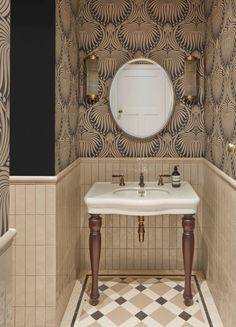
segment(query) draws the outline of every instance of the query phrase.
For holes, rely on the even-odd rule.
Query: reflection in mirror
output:
[[[146,138],[154,135],[164,128],[170,117],[173,109],[174,99],[174,94],[171,81],[165,70],[158,64],[151,60],[141,58],[143,59],[135,59],[127,63],[120,68],[113,79],[110,92],[110,104],[113,117],[120,128],[129,135],[139,138]]]

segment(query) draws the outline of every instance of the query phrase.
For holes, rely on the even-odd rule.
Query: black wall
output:
[[[54,165],[55,157],[55,132],[55,62],[55,0],[11,0],[11,76],[10,121],[10,175],[37,175],[41,176],[54,175],[55,171]]]

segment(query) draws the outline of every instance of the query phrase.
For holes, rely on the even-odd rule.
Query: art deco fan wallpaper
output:
[[[7,220],[8,216],[9,188],[9,106],[10,84],[10,15],[10,4],[9,0],[4,0],[0,2],[0,235],[4,234],[8,228],[8,224]]]
[[[153,0],[132,0],[110,1],[100,0],[80,1],[78,7],[76,1],[61,0],[58,5],[57,44],[58,97],[56,114],[57,126],[56,144],[57,148],[57,170],[61,170],[77,157],[199,157],[203,155],[204,149],[204,118],[203,103],[204,81],[204,52],[205,30],[204,1],[177,0],[173,1]],[[170,121],[164,129],[154,137],[141,141],[127,135],[120,130],[113,119],[110,111],[108,98],[111,82],[117,70],[125,63],[131,59],[141,57],[150,58],[163,66],[170,75],[175,91],[175,109]],[[92,52],[99,56],[99,89],[100,101],[93,106],[84,103],[84,58]],[[198,70],[199,92],[198,102],[194,105],[186,103],[183,96],[184,63],[185,57],[190,54],[194,54],[199,60]],[[77,24],[77,35],[78,57],[74,57],[78,62],[77,71],[79,75],[79,94],[74,90],[76,66],[71,69],[70,48],[71,40],[75,37],[72,33],[75,20]],[[79,109],[75,110],[77,96]],[[67,105],[72,102],[72,106]]]
[[[236,61],[235,53],[236,49],[235,35],[236,31],[236,0],[229,1],[219,0],[220,1],[207,0],[205,7],[205,12],[207,20],[206,32],[205,67],[205,124],[206,140],[205,144],[206,148],[206,158],[230,176],[236,179],[236,163],[235,156],[229,155],[225,148],[229,142],[235,142],[236,138]]]

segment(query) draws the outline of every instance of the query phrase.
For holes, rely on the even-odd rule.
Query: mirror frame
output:
[[[113,78],[110,88],[109,94],[109,98],[110,110],[113,118],[120,129],[126,134],[134,138],[144,140],[142,139],[147,139],[152,137],[161,132],[168,123],[172,114],[173,114],[175,100],[175,96],[173,84],[171,79],[169,75],[165,69],[159,64],[151,59],[140,57],[141,58],[136,58],[129,61],[122,65],[117,71]],[[128,65],[132,63],[138,62],[140,61],[145,61],[155,65],[156,66],[164,73],[168,82],[170,86],[171,95],[171,100],[170,107],[167,119],[166,120],[162,126],[153,133],[147,136],[138,136],[131,133],[123,128],[119,123],[115,116],[115,110],[116,110],[112,104],[112,95],[115,91],[114,90],[115,85],[114,83],[115,79],[119,76],[120,72]]]

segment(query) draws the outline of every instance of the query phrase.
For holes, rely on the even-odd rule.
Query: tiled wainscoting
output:
[[[56,199],[56,326],[59,326],[61,320],[70,297],[76,280],[78,275],[79,267],[79,238],[80,240],[79,231],[79,216],[80,212],[79,197],[79,184],[80,178],[79,161],[77,161],[58,175],[57,176]]]
[[[157,180],[160,173],[172,173],[174,165],[178,165],[183,180],[190,182],[201,198],[196,219],[194,269],[199,271],[203,268],[223,320],[225,327],[236,326],[236,317],[233,310],[233,305],[236,301],[235,295],[236,281],[236,263],[233,259],[236,248],[235,237],[236,233],[235,204],[236,183],[204,159],[177,158],[147,159],[123,158],[114,159],[80,158],[55,177],[11,177],[10,196],[10,224],[17,229],[17,236],[13,249],[15,253],[15,276],[14,280],[15,298],[15,327],[58,327],[76,278],[78,272],[90,270],[88,243],[88,215],[83,198],[90,186],[97,181],[112,181],[112,173],[124,173],[126,181],[139,181],[140,171],[144,173],[145,181]],[[102,234],[102,249],[100,271],[133,271],[170,270],[183,271],[182,252],[181,248],[182,236],[181,216],[167,215],[145,218],[145,241],[141,245],[138,241],[137,228],[137,217],[113,215],[107,215],[103,217]]]
[[[14,247],[14,261],[15,265],[14,269],[15,275],[14,281],[15,297],[15,327],[35,326],[36,320],[40,326],[44,326],[43,323],[47,322],[48,327],[55,317],[56,297],[55,298],[56,287],[56,262],[55,258],[56,250],[56,235],[55,231],[56,217],[56,200],[55,195],[56,187],[55,178],[48,179],[36,178],[38,179],[18,177],[20,178],[12,178],[10,184],[10,226],[16,228],[17,232]]]
[[[13,327],[13,307],[12,303],[13,301],[12,278],[12,243],[15,236],[16,231],[13,229],[9,229],[4,235],[0,237],[0,327]]]
[[[15,301],[15,327],[53,327],[58,326],[67,304],[77,276],[79,257],[77,248],[78,236],[79,209],[78,207],[79,175],[78,163],[74,163],[56,177],[10,177],[10,226],[16,228],[17,234],[13,249],[14,253],[14,279]]]
[[[138,221],[137,217],[118,215],[105,215],[102,221],[102,246],[100,266],[100,270],[145,270],[149,269],[158,270],[166,269],[179,270],[183,270],[182,251],[182,221],[181,216],[173,215],[169,215],[145,217],[145,239],[144,243],[139,243],[138,238]],[[81,268],[90,269],[88,242],[89,233],[88,224],[88,215],[83,199],[85,194],[94,182],[112,181],[112,173],[124,173],[126,181],[137,181],[138,186],[140,172],[144,172],[145,181],[157,181],[160,173],[169,174],[173,172],[174,165],[179,165],[179,169],[182,179],[190,182],[199,195],[201,196],[202,182],[202,163],[201,159],[181,159],[177,158],[147,159],[124,158],[118,159],[87,159],[83,158],[80,164],[80,203],[81,207],[80,224],[80,246]],[[195,234],[196,238],[194,262],[194,269],[201,269],[201,234],[200,229],[202,217],[201,216],[201,204],[197,216]],[[170,181],[165,178],[165,182]]]
[[[236,296],[236,262],[235,258],[236,248],[236,182],[224,173],[204,159],[203,161],[204,183],[202,200],[203,208],[203,227],[202,231],[203,239],[203,270],[206,276],[207,281],[219,311],[224,327],[232,327],[236,326],[236,314],[235,310]]]

